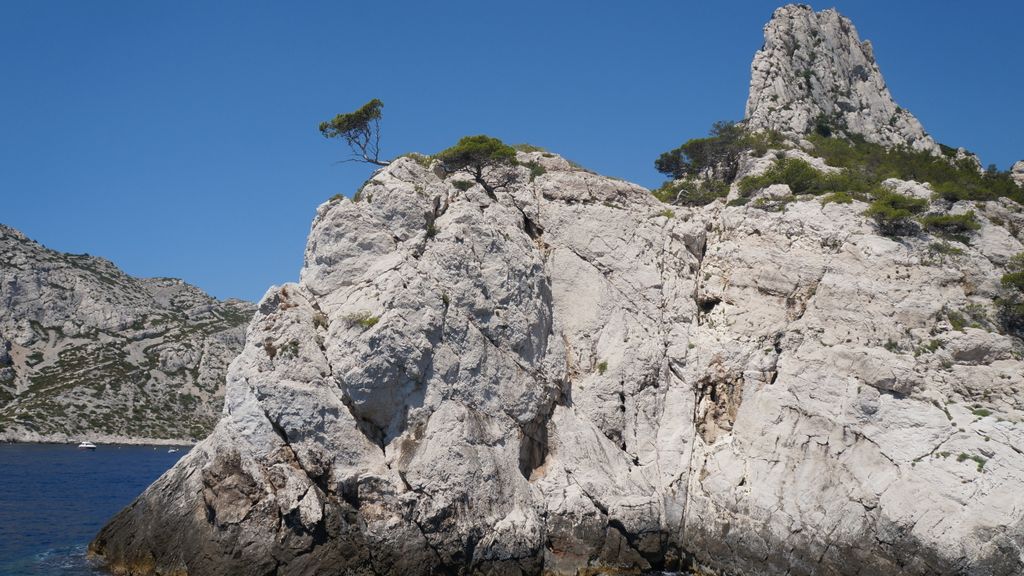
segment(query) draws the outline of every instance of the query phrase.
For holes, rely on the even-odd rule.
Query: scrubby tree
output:
[[[741,126],[733,122],[720,121],[714,124],[708,137],[689,140],[677,148],[661,154],[655,162],[655,166],[658,171],[675,179],[680,179],[690,176],[713,177],[729,183],[735,179],[742,154],[752,146],[747,133]]]
[[[514,182],[517,176],[514,168],[517,164],[515,149],[504,144],[501,140],[483,135],[463,137],[456,145],[445,150],[434,156],[440,163],[443,170],[449,174],[460,172],[471,176],[487,193],[492,199],[496,199],[495,191]]]
[[[352,151],[354,156],[345,161],[361,161],[381,166],[385,166],[390,163],[379,159],[380,149],[380,120],[382,116],[381,110],[384,104],[378,99],[373,99],[353,112],[338,115],[330,121],[320,122],[319,129],[322,135],[327,138],[343,138]]]

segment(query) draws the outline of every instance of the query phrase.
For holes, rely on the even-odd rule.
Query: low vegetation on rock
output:
[[[60,442],[86,438],[96,441],[169,440],[184,442],[205,438],[220,416],[227,365],[241,349],[246,327],[255,309],[250,302],[217,300],[180,280],[165,278],[137,278],[129,276],[108,261],[87,255],[65,254],[48,249],[12,229],[0,225],[0,300],[6,304],[0,309],[0,440]]]
[[[911,234],[917,230],[911,218],[927,209],[928,204],[926,200],[907,196],[886,190],[880,190],[875,195],[873,200],[864,214],[873,219],[882,233],[891,236]]]
[[[1024,338],[1024,251],[1012,257],[1006,267],[1006,273],[1001,278],[1001,284],[1005,293],[997,299],[1000,319],[1006,329]]]
[[[938,196],[951,201],[964,200],[987,201],[1004,197],[1012,199],[1019,203],[1024,202],[1024,191],[1012,180],[1010,173],[993,170],[979,172],[977,165],[971,158],[956,159],[948,155],[937,156],[925,151],[917,151],[902,147],[887,148],[879,144],[871,143],[856,135],[845,138],[825,137],[818,134],[808,134],[807,139],[812,145],[808,152],[825,160],[828,165],[844,169],[851,174],[851,183],[859,183],[860,191],[868,191],[874,186],[889,178],[930,183]]]

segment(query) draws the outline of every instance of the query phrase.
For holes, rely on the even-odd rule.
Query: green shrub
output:
[[[344,319],[351,324],[360,326],[365,329],[371,328],[379,322],[380,318],[369,313],[364,311],[350,314],[345,316]]]
[[[761,175],[744,178],[739,185],[740,192],[745,195],[773,184],[787,184],[794,194],[811,194],[818,195],[831,192],[856,193],[872,192],[876,187],[868,181],[849,171],[828,174],[817,170],[807,162],[798,158],[781,158],[776,160],[770,168]]]
[[[475,183],[475,182],[464,180],[457,181],[453,181],[452,184],[455,188],[461,191],[465,191],[472,187]]]
[[[739,189],[742,194],[747,195],[758,189],[762,189],[773,184],[787,184],[794,194],[808,193],[816,186],[822,175],[805,161],[793,158],[782,158],[775,161],[773,165],[763,174],[759,176],[750,176],[740,181]]]
[[[1003,287],[1013,290],[1017,292],[1024,293],[1024,253],[1019,253],[1009,259],[1006,269],[1008,272],[1001,277],[1001,283]]]
[[[660,188],[651,193],[662,202],[688,206],[703,206],[728,195],[729,187],[724,181],[713,179],[706,179],[686,178],[675,182],[667,182]]]
[[[538,162],[531,161],[524,163],[524,166],[528,167],[530,171],[530,182],[534,181],[536,177],[543,175],[547,172],[546,168]]]
[[[597,368],[600,375],[602,375],[607,371],[608,365],[607,361],[602,361],[597,364]]]
[[[935,254],[950,255],[954,256],[963,255],[964,251],[960,248],[954,246],[946,242],[935,243],[931,243],[928,248],[930,253]]]
[[[980,225],[973,211],[970,211],[963,214],[931,214],[923,216],[920,221],[924,228],[932,233],[967,243],[966,242],[965,234],[979,229]]]
[[[967,460],[971,460],[975,462],[977,467],[977,472],[982,472],[987,461],[985,458],[977,455],[973,455],[963,452],[961,452],[957,457],[957,462],[962,462]]]
[[[414,160],[420,165],[425,168],[429,168],[433,160],[432,156],[429,156],[413,152],[403,155],[406,157],[410,158]]]
[[[979,182],[965,181],[958,181],[947,181],[933,184],[932,187],[935,193],[935,197],[954,202],[964,200],[991,200],[995,199],[990,191],[981,186]]]
[[[962,332],[968,324],[967,319],[960,312],[953,310],[949,311],[946,311],[946,318],[954,330]]]
[[[863,214],[873,219],[881,232],[886,235],[893,236],[906,235],[913,231],[911,219],[914,215],[923,211],[927,206],[927,201],[906,196],[885,190],[878,190],[875,195],[876,199]]]
[[[1006,268],[1007,272],[1001,278],[1003,293],[996,300],[999,320],[1004,329],[1011,333],[1024,337],[1024,253],[1019,253],[1010,259]]]
[[[514,150],[526,153],[535,152],[546,152],[546,149],[527,143],[513,144],[512,147]]]
[[[849,204],[853,202],[854,199],[848,192],[840,191],[830,193],[823,197],[820,202],[821,202],[822,206],[832,203],[843,204]]]
[[[768,212],[783,212],[790,203],[794,201],[794,197],[770,198],[761,197],[763,198],[758,198],[748,205],[752,207]]]
[[[1024,192],[1010,177],[1008,172],[991,171],[981,174],[971,159],[952,160],[956,154],[955,150],[946,146],[941,146],[946,158],[936,157],[927,152],[900,148],[888,149],[880,145],[867,142],[855,134],[848,139],[830,138],[815,133],[806,137],[814,147],[813,154],[824,159],[829,165],[846,169],[871,185],[875,185],[890,177],[930,183],[938,196],[952,201],[965,200],[985,201],[1005,196],[1024,204]]]
[[[777,149],[783,146],[785,139],[780,133],[773,131],[764,131],[762,132],[747,133],[745,139],[745,143],[755,157],[762,157],[767,153],[769,149]]]
[[[665,209],[661,211],[656,215],[671,219],[675,217],[675,213],[673,210],[669,209]]]

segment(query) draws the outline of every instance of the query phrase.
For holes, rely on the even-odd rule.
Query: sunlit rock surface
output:
[[[771,129],[794,137],[816,129],[820,119],[836,132],[864,137],[867,141],[887,146],[905,146],[938,154],[939,147],[913,115],[895,103],[881,74],[869,41],[861,41],[852,22],[833,9],[815,12],[808,5],[792,4],[776,10],[764,30],[765,43],[755,56],[751,69],[750,91],[746,107],[747,125],[754,129]]]
[[[225,415],[213,434],[103,530],[91,548],[120,570],[186,570],[191,574],[425,574],[444,571],[510,574],[574,574],[599,567],[646,570],[698,563],[735,574],[1018,574],[1024,507],[1024,395],[1022,342],[997,331],[991,319],[1005,254],[1023,250],[1019,239],[995,223],[1021,211],[1014,203],[977,208],[983,229],[957,254],[937,253],[928,235],[897,241],[878,235],[861,213],[866,205],[796,201],[783,213],[721,204],[669,212],[643,188],[576,169],[556,155],[519,153],[546,170],[534,179],[520,166],[520,181],[491,200],[478,185],[462,191],[412,159],[401,158],[372,177],[357,203],[343,198],[320,206],[311,231],[300,282],[269,289],[248,331],[246,348],[229,369]]]

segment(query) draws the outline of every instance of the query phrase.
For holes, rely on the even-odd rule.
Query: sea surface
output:
[[[177,453],[168,453],[168,447],[100,445],[96,451],[79,450],[74,445],[0,444],[0,576],[91,576],[105,574],[85,558],[87,545],[105,523],[183,456],[189,448],[181,448]]]

